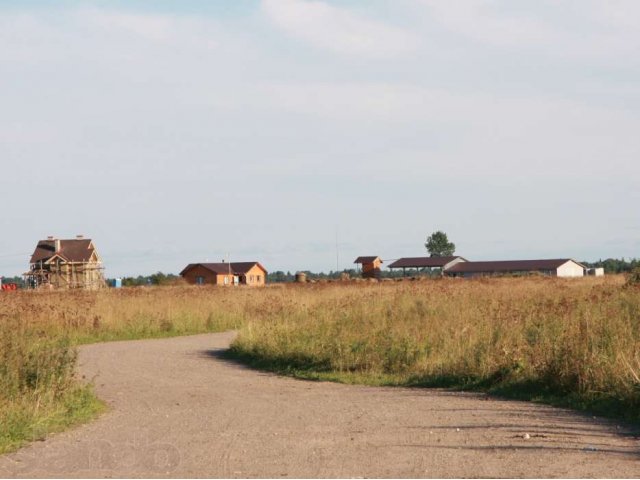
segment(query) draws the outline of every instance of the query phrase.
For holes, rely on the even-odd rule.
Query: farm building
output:
[[[360,256],[353,262],[356,264],[361,264],[363,278],[380,278],[381,264],[384,262],[377,256]]]
[[[468,261],[464,258],[459,256],[444,256],[440,257],[434,256],[429,257],[413,257],[401,258],[395,261],[388,266],[389,269],[402,269],[404,274],[407,269],[421,270],[427,268],[436,268],[441,269],[444,271],[459,263]]]
[[[30,260],[30,270],[24,275],[27,286],[33,288],[80,289],[98,289],[106,286],[103,274],[103,267],[101,259],[91,239],[85,239],[81,234],[74,239],[57,239],[51,236],[44,240],[39,241]]]
[[[532,260],[498,261],[461,262],[445,269],[444,273],[449,276],[458,277],[494,276],[501,275],[517,275],[540,274],[548,276],[565,277],[582,277],[585,273],[585,267],[579,263],[571,259],[549,259],[547,260]]]
[[[266,282],[267,271],[260,263],[255,262],[232,262],[210,263],[198,263],[190,264],[179,273],[189,284],[200,285],[235,285],[264,286]]]

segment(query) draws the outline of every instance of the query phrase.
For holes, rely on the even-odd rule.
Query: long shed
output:
[[[585,275],[586,267],[572,259],[565,258],[565,259],[519,260],[499,261],[474,261],[459,263],[448,268],[444,271],[446,275],[456,277],[469,277],[486,276],[509,275],[524,275],[534,273],[550,276],[563,277],[581,277]]]

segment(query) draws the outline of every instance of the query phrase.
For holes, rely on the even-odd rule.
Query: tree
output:
[[[437,231],[430,235],[427,239],[425,246],[429,253],[431,257],[453,256],[455,250],[455,244],[449,241],[447,235],[441,231]]]

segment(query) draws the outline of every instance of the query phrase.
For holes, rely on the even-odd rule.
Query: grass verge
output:
[[[78,385],[66,392],[58,398],[44,401],[27,396],[3,404],[0,413],[0,454],[16,450],[27,443],[44,439],[49,434],[62,431],[74,426],[90,421],[106,409],[105,404],[95,396],[91,385]]]
[[[349,372],[331,370],[307,365],[303,366],[285,359],[271,360],[245,351],[233,346],[222,355],[225,359],[237,362],[257,370],[309,381],[324,381],[355,385],[418,388],[440,388],[461,391],[483,392],[501,398],[539,403],[570,409],[614,419],[620,419],[640,427],[639,407],[636,400],[629,401],[610,394],[566,392],[551,389],[548,385],[531,381],[499,381],[493,382],[489,380],[448,375],[428,377],[417,377],[395,374],[372,372]]]
[[[640,423],[640,291],[623,287],[621,282],[568,281],[545,279],[486,279],[472,282],[433,281],[406,287],[358,291],[319,301],[301,310],[291,309],[265,320],[248,322],[242,328],[227,356],[253,367],[303,379],[414,387],[439,387],[487,392],[504,397],[547,403]]]

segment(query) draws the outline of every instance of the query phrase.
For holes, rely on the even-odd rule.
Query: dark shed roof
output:
[[[228,262],[212,263],[195,263],[187,265],[179,274],[182,275],[193,267],[201,266],[217,274],[228,274],[230,270],[232,274],[245,274],[252,268],[257,265],[266,273],[266,269],[258,262],[234,262],[226,263]]]
[[[523,260],[501,261],[460,262],[448,269],[446,273],[468,273],[511,272],[539,271],[544,270],[553,270],[570,261],[574,260],[566,258],[564,259]]]
[[[377,259],[379,259],[379,256],[359,256],[354,262],[354,263],[359,264],[368,263],[372,263]],[[383,263],[381,259],[380,261],[382,263]]]
[[[462,257],[458,256],[445,256],[441,257],[413,257],[401,258],[392,263],[387,267],[392,268],[414,268],[437,267],[443,267],[452,261],[458,259],[466,260]]]
[[[43,240],[39,241],[29,263],[36,263],[41,261],[45,262],[55,255],[56,253],[65,259],[69,262],[86,262],[90,260],[92,254],[96,251],[90,239],[60,239],[60,249],[57,253],[55,250],[55,244],[56,240]]]

